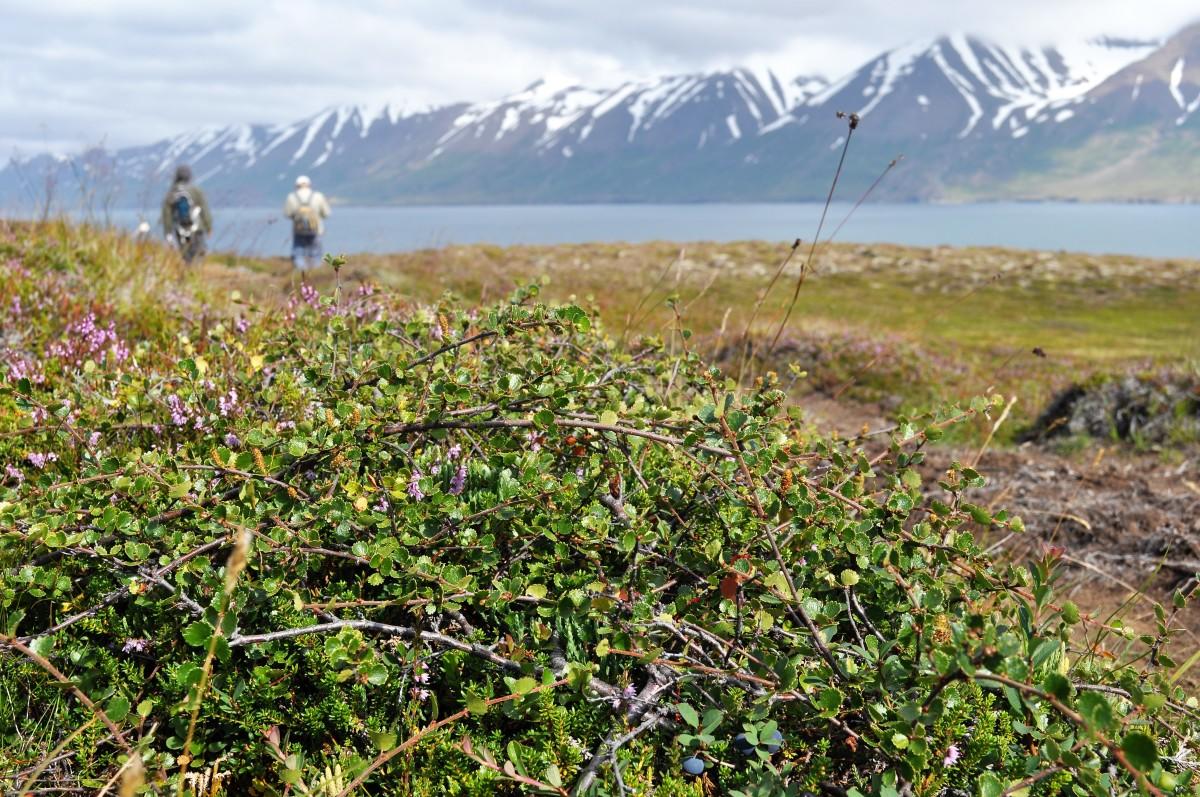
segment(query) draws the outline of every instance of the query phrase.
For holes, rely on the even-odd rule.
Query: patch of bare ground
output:
[[[1030,443],[1019,446],[985,450],[976,465],[988,484],[966,496],[970,501],[994,511],[1004,508],[1024,519],[1027,530],[1021,535],[983,536],[980,540],[997,556],[1024,563],[1040,559],[1052,545],[1062,550],[1058,595],[1074,601],[1097,620],[1107,622],[1116,617],[1139,634],[1156,634],[1155,602],[1163,604],[1176,635],[1168,651],[1178,664],[1200,649],[1200,447],[1174,451],[1170,457],[1132,452],[1127,446],[1095,447],[1069,454],[1058,453],[1049,445]],[[794,399],[818,432],[846,438],[890,426],[885,408],[812,392]],[[928,447],[924,476],[931,481],[942,477],[952,462],[974,463],[979,449],[954,446]],[[1080,638],[1080,646],[1104,655],[1119,655],[1126,641],[1113,635],[1102,641]],[[1172,596],[1177,590],[1194,597],[1184,610],[1172,612]],[[1195,690],[1200,688],[1200,671],[1193,668],[1181,681]]]
[[[1101,448],[1066,456],[1035,445],[1025,445],[1014,449],[988,451],[977,465],[989,483],[970,497],[973,502],[1019,514],[1026,522],[1026,533],[984,540],[996,553],[1022,562],[1040,558],[1048,546],[1060,546],[1065,566],[1059,592],[1104,621],[1116,613],[1139,633],[1155,634],[1154,600],[1163,603],[1169,614],[1173,591],[1195,592],[1200,576],[1200,451],[1192,450],[1169,462],[1157,457]],[[1200,603],[1194,601],[1171,617],[1171,626],[1178,630],[1173,656],[1181,661],[1200,647]],[[929,452],[931,476],[957,457],[969,462],[975,452],[933,449]],[[1186,681],[1200,686],[1199,674],[1192,671]]]

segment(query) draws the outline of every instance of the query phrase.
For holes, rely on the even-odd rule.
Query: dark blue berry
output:
[[[744,755],[749,755],[755,750],[755,745],[750,743],[744,733],[741,733],[734,737],[733,746],[736,751]]]
[[[779,730],[775,730],[766,744],[767,753],[773,754],[777,753],[781,749],[783,742],[783,736]]]
[[[697,776],[703,773],[705,769],[705,765],[704,761],[697,757],[693,756],[684,760],[682,763],[683,770],[690,775]]]

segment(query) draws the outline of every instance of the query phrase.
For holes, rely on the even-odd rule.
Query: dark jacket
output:
[[[212,218],[209,206],[202,190],[197,186],[189,182],[173,184],[165,196],[162,205],[161,218],[164,235],[173,237],[175,230],[175,226],[172,207],[172,199],[176,192],[181,188],[186,191],[193,205],[200,208],[199,228],[206,234],[212,233]]]

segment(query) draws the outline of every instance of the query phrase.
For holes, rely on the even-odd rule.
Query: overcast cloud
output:
[[[782,77],[819,73],[834,79],[881,51],[910,41],[960,30],[1007,42],[1032,45],[1107,35],[1131,38],[1162,38],[1200,17],[1195,0],[727,0],[343,0],[33,0],[0,0],[0,156],[44,150],[68,151],[99,142],[117,146],[148,142],[202,125],[291,121],[333,104],[352,102],[421,105],[490,99],[518,90],[543,76],[595,85],[613,85],[625,79],[746,64],[771,66]]]

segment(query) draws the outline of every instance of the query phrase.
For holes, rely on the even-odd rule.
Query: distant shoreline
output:
[[[754,241],[793,242],[797,237],[807,242],[815,235],[823,206],[818,202],[792,203],[659,203],[458,205],[336,205],[323,243],[327,251],[390,253],[439,248],[451,244],[488,244],[502,247],[521,244],[636,243],[652,241]],[[1027,200],[949,203],[867,203],[856,209],[849,200],[832,203],[822,233],[822,241],[835,234],[838,241],[923,246],[988,247],[1121,255],[1163,259],[1200,257],[1200,214],[1193,203],[1094,203]],[[211,248],[251,256],[272,256],[290,251],[290,228],[277,206],[230,206],[211,196],[217,226]],[[131,230],[147,220],[157,238],[159,210],[99,210],[74,216]]]

